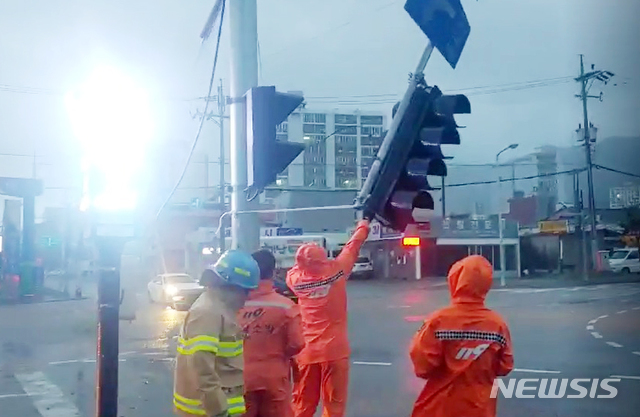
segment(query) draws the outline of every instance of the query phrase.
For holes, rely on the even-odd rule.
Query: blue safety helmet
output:
[[[257,289],[260,278],[260,272],[258,264],[250,254],[237,250],[229,250],[222,254],[215,264],[208,268],[213,270],[216,274],[226,282],[231,285],[237,286],[246,289]]]

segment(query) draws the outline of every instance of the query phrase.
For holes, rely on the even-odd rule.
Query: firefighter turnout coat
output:
[[[177,414],[184,417],[204,416],[209,417],[223,415],[226,411],[231,416],[241,416],[245,411],[243,377],[243,350],[242,331],[237,322],[237,314],[242,305],[242,301],[234,299],[234,295],[221,288],[208,288],[195,302],[186,316],[179,335],[174,384],[174,408]]]

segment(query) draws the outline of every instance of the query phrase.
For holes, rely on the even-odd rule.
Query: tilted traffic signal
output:
[[[274,86],[259,86],[251,89],[245,94],[246,106],[247,157],[248,186],[258,193],[270,184],[276,181],[277,175],[284,171],[288,166],[305,148],[304,144],[276,141],[276,127],[287,119],[290,114],[303,102],[303,97],[290,94],[277,92]]]
[[[405,231],[407,225],[420,221],[414,217],[415,209],[434,210],[434,201],[429,191],[434,190],[428,183],[427,176],[447,176],[447,170],[440,144],[460,144],[459,128],[454,119],[454,114],[470,114],[470,103],[465,95],[443,95],[436,86],[430,87],[421,78],[412,82],[402,101],[394,106],[393,120],[358,198],[361,208],[365,215],[375,218],[386,226],[398,231]]]

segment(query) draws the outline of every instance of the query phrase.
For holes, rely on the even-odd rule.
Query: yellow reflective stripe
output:
[[[239,274],[248,277],[250,277],[250,272],[244,269],[238,267],[234,267],[234,272],[235,272]]]
[[[180,410],[190,414],[199,415],[206,415],[206,413],[202,406],[202,402],[200,400],[190,399],[184,397],[174,392],[174,405]],[[237,396],[235,397],[231,397],[227,399],[228,411],[230,415],[244,414],[246,411],[245,401],[243,396]]]
[[[243,342],[241,339],[240,341],[226,342],[220,342],[219,345],[218,356],[223,357],[233,357],[241,355],[243,352]]]
[[[218,353],[219,342],[220,343],[218,338],[211,336],[200,335],[190,339],[185,339],[179,336],[177,351],[182,354],[189,355],[193,354],[198,351],[204,351],[214,353]]]
[[[206,412],[202,406],[202,402],[198,400],[189,399],[181,396],[174,392],[174,398],[173,403],[177,409],[189,414],[198,415],[206,415]]]
[[[198,406],[202,405],[202,401],[195,399],[191,399],[184,397],[177,393],[174,393],[174,397],[175,399],[188,405]]]
[[[235,397],[228,398],[227,402],[229,407],[228,411],[230,415],[235,415],[242,414],[246,413],[246,408],[245,401],[243,396],[239,396]]]

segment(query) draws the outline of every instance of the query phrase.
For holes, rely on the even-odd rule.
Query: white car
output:
[[[368,257],[358,257],[351,273],[351,277],[355,279],[361,278],[364,279],[372,279],[374,274],[373,265],[371,261]]]
[[[627,248],[623,249],[617,249],[609,256],[608,261],[611,271],[618,273],[623,273],[627,274],[632,273],[640,273],[640,258],[638,248]]]
[[[172,306],[176,310],[187,310],[191,305],[202,293],[205,289],[198,282],[189,275],[185,273],[168,273],[159,275],[148,284],[148,294],[149,300],[153,303],[158,303]]]

